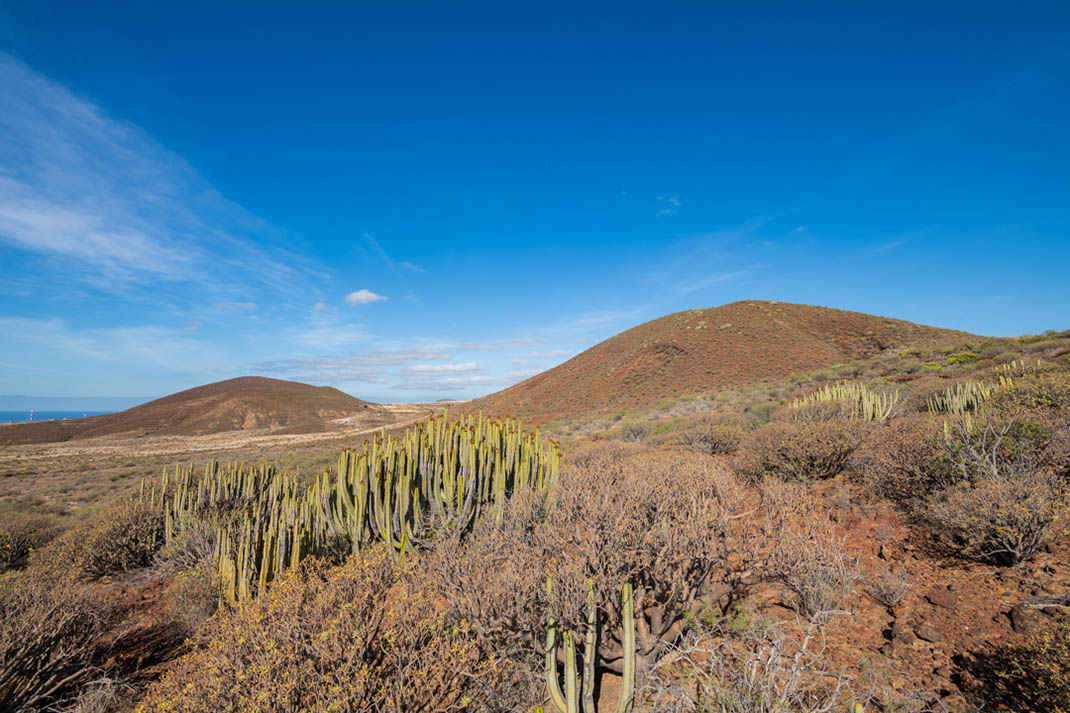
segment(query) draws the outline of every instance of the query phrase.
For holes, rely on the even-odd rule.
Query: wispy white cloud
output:
[[[256,365],[258,369],[272,372],[307,371],[331,371],[349,368],[400,365],[414,361],[449,360],[450,354],[438,348],[421,348],[406,350],[388,350],[363,352],[344,357],[328,358],[308,358],[281,360],[260,363]]]
[[[570,350],[560,349],[544,351],[534,351],[521,355],[522,358],[533,359],[555,359],[572,355],[574,352]]]
[[[529,346],[547,341],[546,339],[528,338],[517,338],[507,340],[488,342],[479,342],[471,341],[462,343],[463,349],[478,351],[499,351],[505,349]]]
[[[345,302],[351,306],[362,305],[383,301],[388,298],[367,289],[361,289],[350,293],[345,298]]]
[[[256,308],[256,302],[237,302],[225,301],[223,302],[218,302],[212,306],[216,309],[226,311],[248,311]]]
[[[424,268],[410,262],[404,261],[398,263],[400,267],[413,272],[421,273],[425,271]]]
[[[421,364],[404,368],[402,373],[409,374],[449,374],[480,371],[479,365],[473,362],[436,365]]]
[[[186,161],[164,148],[138,127],[109,115],[104,109],[33,70],[11,55],[0,52],[0,233],[1,242],[40,259],[63,280],[76,279],[102,290],[115,291],[160,281],[193,282],[223,291],[236,275],[274,290],[288,290],[304,279],[305,260],[257,241],[277,238],[278,231],[219,195]]]
[[[220,349],[203,340],[194,338],[187,332],[151,325],[102,329],[71,329],[60,319],[29,319],[13,317],[0,317],[0,335],[6,343],[21,342],[46,346],[53,351],[81,359],[113,364],[128,364],[150,365],[162,371],[183,374],[210,373],[226,366],[228,358]],[[197,360],[190,359],[189,354],[197,354]]]

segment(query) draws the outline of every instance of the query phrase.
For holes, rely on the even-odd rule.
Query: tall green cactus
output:
[[[537,432],[525,434],[519,421],[464,417],[450,423],[444,414],[408,430],[399,438],[377,434],[360,448],[341,452],[333,478],[329,470],[304,487],[294,478],[269,466],[209,463],[198,479],[192,467],[164,473],[160,489],[141,494],[163,510],[166,541],[207,522],[218,522],[215,551],[223,600],[237,604],[261,592],[273,578],[309,554],[326,552],[343,540],[353,552],[374,542],[387,542],[398,552],[423,546],[434,533],[461,537],[483,515],[503,516],[505,501],[517,491],[544,491],[555,483],[560,454],[555,443],[542,443]]]
[[[557,643],[558,625],[552,616],[548,617],[545,658],[545,678],[550,700],[559,713],[579,713],[581,692],[583,713],[597,713],[597,703],[595,695],[595,681],[599,638],[598,623],[598,611],[595,600],[593,582],[589,580],[587,596],[587,628],[583,653],[582,675],[577,668],[574,637],[570,631],[561,634],[564,659],[563,674],[565,685],[563,692],[557,667],[558,649]],[[636,648],[633,588],[631,582],[625,582],[621,589],[622,621],[623,681],[615,713],[631,713],[634,697],[636,662]],[[552,579],[547,580],[548,596],[552,591]]]

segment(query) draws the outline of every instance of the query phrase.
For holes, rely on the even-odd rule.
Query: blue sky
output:
[[[350,7],[135,3],[7,2],[0,3],[0,395],[153,397],[230,376],[256,374],[328,384],[376,402],[481,396],[542,370],[628,327],[674,311],[754,298],[821,304],[1000,336],[1070,326],[1070,4],[1048,3],[751,4],[744,8],[708,3],[393,3]]]

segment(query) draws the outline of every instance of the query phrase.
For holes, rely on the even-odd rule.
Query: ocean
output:
[[[101,415],[114,412],[110,411],[58,411],[34,410],[32,413],[32,421],[37,422],[41,421],[58,420],[81,418],[84,416],[92,416]],[[31,412],[27,410],[22,411],[0,411],[0,423],[9,423],[26,422],[31,420]]]

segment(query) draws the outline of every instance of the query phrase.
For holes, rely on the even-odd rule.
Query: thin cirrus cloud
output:
[[[387,297],[384,296],[367,289],[362,289],[349,293],[345,298],[345,302],[349,305],[353,306],[369,304],[387,300]]]
[[[546,339],[526,338],[518,338],[514,339],[490,342],[484,342],[470,341],[462,343],[462,347],[467,350],[480,351],[499,351],[505,349],[516,348],[538,344],[547,341]]]
[[[166,149],[138,127],[110,116],[104,109],[37,72],[9,54],[0,52],[0,150],[5,162],[0,174],[0,242],[40,261],[34,267],[59,286],[73,279],[110,293],[162,282],[195,283],[211,287],[234,284],[236,276],[276,291],[298,290],[314,273],[307,260],[270,245],[279,231],[218,194],[185,160]]]

